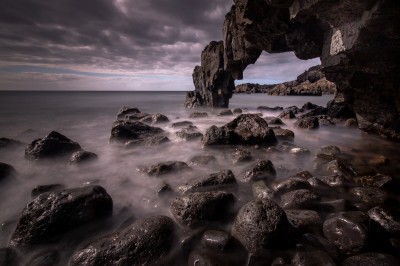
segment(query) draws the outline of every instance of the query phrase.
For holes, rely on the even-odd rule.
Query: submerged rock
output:
[[[299,190],[294,190],[286,193],[281,196],[281,204],[282,208],[287,209],[306,209],[313,208],[316,206],[320,199],[319,195],[314,192],[311,191],[306,189],[297,189]]]
[[[284,125],[283,121],[280,118],[276,117],[264,117],[264,121],[265,119],[266,121],[269,125],[273,124],[271,125]]]
[[[276,137],[278,140],[291,141],[293,140],[295,136],[294,132],[288,129],[277,128],[273,128],[274,133]]]
[[[244,149],[240,148],[234,151],[232,155],[232,160],[234,164],[240,163],[243,162],[251,161],[252,160],[252,156],[250,151],[248,149]]]
[[[331,161],[337,159],[339,154],[341,154],[341,150],[336,146],[332,145],[328,146],[326,146],[320,149],[317,153],[316,158],[326,161]]]
[[[193,124],[193,123],[189,121],[182,121],[178,122],[172,123],[171,127],[174,128],[186,127],[194,125]]]
[[[25,266],[54,266],[59,265],[59,262],[61,258],[60,253],[55,249],[47,249],[43,251],[42,251],[37,254],[36,254],[29,260]]]
[[[16,147],[23,145],[23,143],[17,140],[1,137],[0,140],[0,150],[2,149]]]
[[[294,125],[297,127],[307,129],[314,129],[319,127],[319,121],[317,117],[308,117],[304,118],[301,118],[296,121]]]
[[[73,141],[61,134],[55,131],[51,131],[48,135],[41,139],[37,139],[27,146],[25,150],[25,158],[32,160],[48,159],[56,157],[62,157],[69,156],[73,153],[77,151],[81,150],[81,146],[76,142]]]
[[[120,142],[125,143],[130,140],[144,139],[145,138],[150,137],[161,134],[163,131],[161,128],[149,126],[141,122],[135,121],[131,122],[125,121],[116,121],[113,125],[111,130],[111,134],[110,141]]]
[[[296,117],[295,113],[291,110],[286,110],[282,112],[277,116],[280,118],[288,119],[292,119],[296,118]]]
[[[201,155],[197,156],[193,156],[189,161],[189,164],[194,166],[203,165],[208,165],[209,163],[216,162],[216,158],[214,156],[210,155],[206,155],[202,156]]]
[[[218,230],[208,230],[204,232],[204,233],[201,241],[203,245],[207,247],[215,250],[222,251],[226,250],[231,240],[231,238],[230,234],[224,231]]]
[[[270,146],[276,144],[277,141],[272,129],[268,128],[267,122],[259,116],[252,114],[243,114],[221,127],[212,126],[207,130],[202,139],[202,143],[206,146],[215,145],[253,145]]]
[[[43,193],[37,197],[23,209],[22,213],[15,231],[11,237],[10,246],[28,246],[48,243],[58,236],[86,223],[110,216],[112,213],[113,203],[111,198],[107,193],[105,189],[99,186],[90,186],[80,188],[66,189]]]
[[[229,109],[225,110],[223,110],[219,111],[218,116],[228,116],[233,115],[233,112]]]
[[[264,161],[259,161],[254,164],[247,169],[244,173],[241,179],[242,182],[248,182],[263,179],[274,178],[276,175],[276,171],[274,166],[272,162],[268,160],[262,160]]]
[[[203,134],[197,131],[197,127],[193,126],[189,126],[185,128],[184,128],[179,131],[175,132],[176,136],[183,140],[189,141],[199,139],[203,137]]]
[[[210,190],[214,190],[224,188],[234,187],[237,186],[237,182],[235,177],[231,170],[223,170],[216,173],[212,173],[206,178],[198,182],[191,184],[178,187],[180,191],[185,193],[190,192],[197,192]]]
[[[177,161],[167,161],[165,162],[161,162],[157,164],[153,165],[149,167],[138,168],[138,171],[142,173],[146,174],[150,176],[158,176],[166,174],[174,173],[175,172],[187,170],[191,170],[191,169],[185,162]]]
[[[270,200],[264,199],[262,200],[250,201],[241,208],[238,213],[232,228],[232,236],[236,238],[251,254],[271,247],[277,247],[285,238],[289,224],[285,212],[276,204]]]
[[[0,248],[0,265],[3,266],[17,266],[22,265],[21,261],[21,257],[19,253],[13,248],[7,247],[3,247],[5,248]]]
[[[205,225],[211,222],[226,218],[230,210],[234,203],[234,197],[232,193],[217,191],[219,192],[200,192],[190,193],[177,198],[172,202],[170,210],[174,217],[180,224],[193,228]]]
[[[93,266],[97,265],[112,266],[116,265],[120,266],[125,265],[166,265],[164,259],[168,254],[174,244],[176,236],[176,231],[174,222],[169,218],[165,216],[152,216],[136,222],[124,229],[108,236],[99,239],[94,241],[82,249],[77,251],[72,257],[70,266]]]
[[[159,145],[170,142],[170,140],[168,137],[161,135],[159,136],[155,136],[142,138],[140,139],[130,140],[125,143],[125,147],[128,148],[136,147],[139,146],[143,146],[150,147]]]
[[[194,112],[190,114],[189,117],[190,118],[203,118],[208,117],[208,113],[206,112]]]
[[[85,151],[81,150],[83,151],[78,151],[72,154],[69,161],[70,164],[79,164],[91,162],[97,160],[98,158],[97,154],[96,154],[92,152]]]
[[[18,174],[17,173],[14,167],[8,164],[0,162],[0,182],[6,181],[6,180],[14,177]]]

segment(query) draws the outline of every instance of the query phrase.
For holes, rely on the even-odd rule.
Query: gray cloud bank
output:
[[[84,0],[80,1],[70,0],[1,0],[0,5],[0,89],[64,89],[111,90],[115,89],[128,90],[159,90],[192,90],[191,73],[194,66],[199,63],[201,51],[209,41],[222,39],[222,25],[225,14],[232,4],[232,0]],[[68,73],[55,73],[16,71],[1,71],[11,65],[18,66],[41,66],[71,69],[75,71],[116,74],[123,74],[127,76],[116,77],[85,76]],[[317,62],[299,62],[291,53],[272,60],[275,64],[284,63],[288,60],[302,67],[319,63]],[[263,78],[264,68],[269,66],[269,59],[262,59],[256,71],[244,73],[250,77]],[[176,81],[175,88],[167,88],[163,76],[167,76],[172,82]],[[289,77],[282,74],[282,79]]]

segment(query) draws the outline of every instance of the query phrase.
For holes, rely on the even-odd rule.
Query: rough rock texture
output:
[[[201,180],[197,182],[191,184],[180,186],[179,189],[180,191],[185,193],[190,192],[197,192],[210,190],[214,190],[224,188],[233,187],[237,186],[237,182],[235,177],[231,170],[223,170],[215,173],[211,173],[208,177]]]
[[[233,79],[243,79],[243,72],[249,64],[254,64],[262,52],[275,53],[293,51],[298,58],[305,59],[320,57],[322,70],[328,80],[336,84],[336,91],[334,103],[347,103],[356,114],[359,125],[363,130],[395,139],[400,139],[400,95],[398,91],[399,77],[398,73],[400,52],[400,29],[397,19],[400,14],[399,1],[372,0],[338,1],[307,0],[303,1],[297,0],[287,1],[237,0],[225,17],[223,28],[223,42],[211,42],[202,53],[201,67],[197,66],[194,72],[195,91],[189,93],[193,102],[199,105],[226,106],[231,95]]]
[[[59,190],[41,194],[25,207],[10,241],[10,246],[27,246],[47,243],[59,235],[86,223],[102,218],[110,216],[112,213],[113,203],[111,198],[103,188],[99,186],[87,186],[87,187]]]
[[[111,130],[111,134],[110,141],[121,142],[125,143],[130,140],[142,139],[153,136],[159,134],[163,132],[163,130],[157,127],[153,127],[137,121],[130,122],[128,121],[116,121],[113,125]]]
[[[77,151],[81,149],[81,147],[78,143],[74,142],[68,138],[61,134],[55,131],[51,131],[48,135],[41,139],[37,139],[27,146],[25,150],[25,158],[32,160],[47,159],[51,158],[58,157],[68,156]]]
[[[391,255],[379,253],[374,253],[370,252],[372,253],[366,253],[359,255],[353,256],[346,259],[342,264],[344,266],[353,266],[370,265],[395,266],[400,265],[400,260],[397,258]]]
[[[276,172],[275,168],[273,164],[270,160],[263,160],[257,162],[250,166],[246,169],[245,170],[240,181],[244,182],[248,182],[263,179],[273,178],[276,176]]]
[[[111,235],[96,240],[74,254],[70,264],[72,266],[82,266],[97,265],[112,266],[116,265],[120,266],[125,265],[163,265],[162,261],[169,252],[174,243],[175,237],[175,224],[171,219],[165,216],[152,216],[138,221],[124,229]]]
[[[82,151],[77,151],[71,155],[69,162],[71,164],[80,164],[89,162],[97,160],[98,158],[97,154],[93,153],[94,152]]]
[[[138,168],[138,171],[142,173],[146,174],[150,176],[159,176],[172,173],[175,173],[179,171],[191,170],[191,169],[185,162],[177,161],[167,161],[165,162],[161,162],[154,165],[148,166],[150,167],[142,167]]]
[[[202,143],[206,146],[213,145],[257,145],[270,146],[276,144],[277,140],[272,129],[268,128],[268,125],[266,121],[257,115],[253,114],[243,114],[221,127],[211,126],[205,133],[202,139]]]

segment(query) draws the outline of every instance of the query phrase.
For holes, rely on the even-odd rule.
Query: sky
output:
[[[194,67],[200,63],[201,50],[212,40],[222,40],[222,27],[225,14],[230,10],[233,0],[60,0],[0,0],[0,90],[106,90],[110,91],[131,90],[176,90],[188,91],[194,89],[191,75]],[[299,74],[310,67],[320,63],[319,59],[307,60],[299,60],[291,53],[273,54],[263,53],[255,65],[249,66],[244,73],[245,79],[236,83],[250,82],[266,84],[277,83],[292,80]]]

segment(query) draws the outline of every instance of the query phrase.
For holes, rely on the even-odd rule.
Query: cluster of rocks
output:
[[[295,80],[278,84],[269,85],[251,84],[249,83],[237,85],[235,88],[235,93],[265,93],[269,95],[282,96],[292,95],[301,96],[319,96],[323,94],[335,94],[336,87],[334,83],[327,80],[325,76],[318,65],[310,68],[300,75]]]

